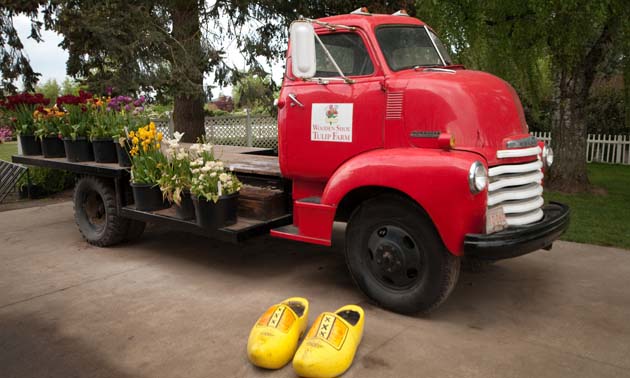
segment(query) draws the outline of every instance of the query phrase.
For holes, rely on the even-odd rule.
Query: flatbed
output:
[[[234,168],[235,172],[239,173],[280,178],[281,174],[277,156],[269,156],[274,151],[267,149],[246,147],[223,145],[217,145],[214,150],[215,156],[223,161],[228,165]],[[70,162],[65,158],[46,158],[40,155],[31,156],[17,155],[13,155],[12,159],[14,163],[37,166],[55,169],[66,170],[79,174],[88,174],[109,177],[120,177],[128,172],[128,168],[122,167],[115,163],[98,163],[93,161],[87,162]],[[182,142],[183,146],[189,145]]]
[[[207,229],[200,227],[193,221],[178,218],[173,208],[154,211],[140,211],[135,208],[129,186],[130,170],[115,163],[79,162],[71,162],[63,158],[46,158],[40,155],[34,156],[14,155],[12,159],[14,163],[68,171],[83,176],[92,176],[112,181],[115,192],[117,214],[124,218],[142,222],[161,223],[171,228],[193,233],[229,242],[239,242],[252,237],[268,233],[270,229],[291,224],[292,220],[289,203],[290,184],[282,179],[277,157],[273,155],[273,150],[238,146],[216,145],[213,151],[216,157],[232,168],[245,185],[243,193],[255,197],[245,199],[249,211],[246,216],[239,216],[236,224],[218,229]],[[264,206],[265,194],[269,197],[275,195],[275,209],[266,217],[259,212],[251,209],[251,207]],[[282,209],[278,209],[278,196],[282,197],[280,201]]]

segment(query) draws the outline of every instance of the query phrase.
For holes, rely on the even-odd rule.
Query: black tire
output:
[[[346,234],[346,260],[353,279],[362,292],[381,306],[392,311],[407,314],[430,312],[438,307],[449,295],[457,282],[460,269],[460,259],[447,251],[428,216],[414,203],[400,196],[392,195],[382,195],[365,202],[353,213],[348,224]]]
[[[130,219],[128,228],[124,240],[127,241],[134,241],[139,239],[142,235],[146,227],[146,223],[141,221]]]
[[[98,178],[90,176],[84,176],[79,179],[75,187],[73,200],[75,220],[78,227],[84,239],[89,243],[96,246],[103,247],[114,245],[124,240],[129,228],[129,220],[118,215],[116,209],[116,199],[115,190],[111,182]]]

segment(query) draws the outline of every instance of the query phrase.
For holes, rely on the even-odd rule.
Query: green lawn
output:
[[[595,189],[592,193],[570,195],[553,192],[546,192],[545,199],[566,203],[571,207],[572,215],[570,228],[562,239],[576,242],[620,247],[630,250],[630,166],[599,164],[588,164],[589,178]]]
[[[11,161],[11,156],[17,154],[17,142],[3,142],[5,143],[0,143],[0,160]]]

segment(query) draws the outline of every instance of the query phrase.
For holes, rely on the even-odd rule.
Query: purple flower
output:
[[[128,113],[129,112],[133,109],[132,108],[131,104],[127,104],[125,107],[125,109]]]
[[[145,102],[145,98],[146,97],[142,96],[133,102],[134,106],[139,107]]]
[[[137,112],[143,112],[145,110],[143,106],[138,106],[136,109]]]

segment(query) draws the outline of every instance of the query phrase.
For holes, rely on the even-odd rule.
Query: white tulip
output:
[[[182,133],[177,131],[173,133],[174,139],[175,140],[178,142],[181,140],[184,134],[185,133]]]

